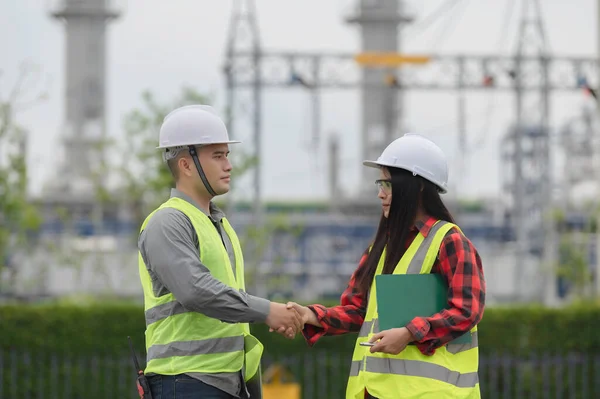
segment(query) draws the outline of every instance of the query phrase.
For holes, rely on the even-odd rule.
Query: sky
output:
[[[122,11],[121,17],[109,25],[107,36],[107,111],[108,133],[118,141],[122,136],[123,115],[141,105],[141,92],[149,89],[161,102],[170,102],[186,84],[212,96],[219,111],[224,110],[225,90],[222,68],[232,1],[199,0],[112,0]],[[361,189],[359,178],[362,158],[360,144],[360,99],[358,91],[329,91],[323,94],[321,144],[316,152],[307,147],[312,133],[310,96],[304,90],[265,90],[263,109],[263,185],[265,198],[276,200],[307,200],[328,198],[326,144],[330,133],[340,136],[340,181],[344,196],[352,196]],[[63,99],[65,38],[63,25],[49,16],[48,8],[58,0],[0,0],[0,96],[5,97],[15,82],[20,65],[28,61],[39,68],[40,80],[29,92],[35,95],[36,87],[47,91],[48,99],[18,112],[18,122],[29,130],[30,187],[34,195],[55,174],[59,163],[60,135],[64,109]],[[459,195],[466,197],[493,197],[501,193],[500,174],[504,167],[499,156],[499,140],[514,117],[514,95],[510,93],[467,93],[467,135],[469,144],[477,148],[467,154],[457,153],[457,102],[455,93],[411,91],[405,95],[405,129],[397,135],[410,131],[425,133],[441,146],[450,159],[450,186],[455,185],[457,160],[464,157],[468,166],[466,176],[456,188]],[[355,2],[345,0],[292,2],[283,0],[256,0],[262,47],[275,50],[358,52],[360,48],[359,30],[342,19]],[[509,26],[503,28],[504,11],[513,0],[476,1],[457,0],[457,7],[426,29],[420,30],[409,27],[402,33],[402,45],[407,53],[513,54],[515,48],[516,30],[521,0],[517,0]],[[597,3],[592,0],[544,0],[542,8],[550,49],[553,54],[593,57],[597,52]],[[551,125],[557,129],[568,119],[578,115],[582,106],[589,106],[589,99],[578,93],[556,93],[551,100]],[[446,0],[411,0],[406,2],[417,22]],[[236,137],[253,147],[247,118],[235,131]],[[251,194],[252,181],[248,178],[236,185],[237,195],[243,197]]]

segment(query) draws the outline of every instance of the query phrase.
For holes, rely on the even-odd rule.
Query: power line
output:
[[[412,25],[408,28],[409,32],[406,32],[412,34],[420,31],[424,31],[428,28],[440,18],[453,9],[456,5],[463,0],[448,0],[443,2],[439,7],[419,21]]]
[[[507,38],[509,37],[508,32],[510,24],[513,14],[515,8],[515,4],[517,0],[508,0],[508,5],[505,10],[503,21],[496,46],[499,52],[502,50],[505,44]]]
[[[470,2],[470,0],[462,1],[462,7],[456,12],[460,13],[455,17],[449,15],[444,26],[440,31],[430,47],[432,52],[439,52],[439,48],[444,41],[448,39],[464,15],[464,13]]]

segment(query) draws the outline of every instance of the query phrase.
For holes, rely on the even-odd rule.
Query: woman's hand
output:
[[[310,324],[316,326],[321,326],[314,312],[306,306],[302,306],[294,302],[287,302],[287,309],[295,309],[300,315],[304,324]]]
[[[294,302],[287,302],[287,309],[294,309],[300,314],[303,324],[310,324],[318,327],[320,324],[314,312],[307,307],[298,304]],[[282,326],[277,332],[281,333],[285,332],[285,330]],[[270,333],[274,331],[273,329],[269,329]]]
[[[368,341],[375,344],[370,349],[370,353],[380,352],[395,355],[399,354],[411,342],[415,340],[411,333],[406,327],[396,328],[383,331],[376,334]]]

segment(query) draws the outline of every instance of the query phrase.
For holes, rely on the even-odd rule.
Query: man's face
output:
[[[228,159],[229,149],[227,144],[215,144],[211,145],[203,146],[197,149],[199,161],[210,185],[217,195],[221,195],[228,192],[230,188],[230,181],[232,166]],[[195,176],[195,180],[199,186],[200,189],[206,191],[206,189],[191,159],[190,159]]]

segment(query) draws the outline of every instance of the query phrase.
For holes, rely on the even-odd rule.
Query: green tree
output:
[[[593,216],[594,212],[590,212],[590,216],[587,223],[581,231],[573,231],[567,228],[565,212],[559,210],[555,210],[552,217],[559,234],[558,258],[555,267],[556,274],[571,285],[572,299],[576,301],[589,297],[590,291],[590,284],[592,276],[588,253],[595,228],[593,224],[595,219]]]
[[[11,257],[26,249],[32,236],[39,228],[41,224],[41,216],[39,211],[30,199],[28,193],[28,172],[26,160],[27,134],[25,130],[16,123],[16,112],[33,103],[23,101],[24,88],[31,76],[31,70],[26,66],[22,66],[16,82],[7,97],[0,95],[0,274],[8,265],[8,278],[0,286],[0,292],[5,292],[14,288],[18,272],[18,266],[11,263]],[[34,103],[44,98],[43,94],[33,99]]]

